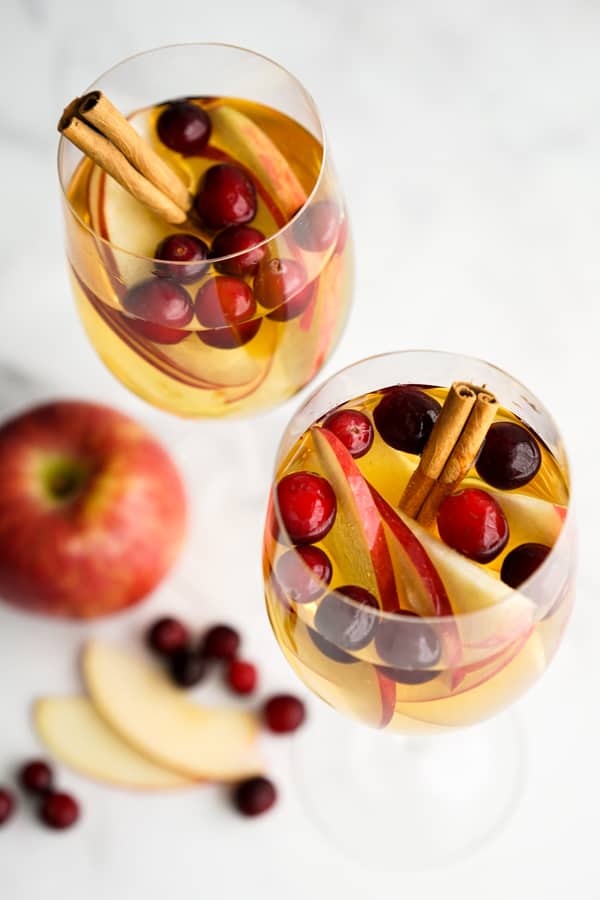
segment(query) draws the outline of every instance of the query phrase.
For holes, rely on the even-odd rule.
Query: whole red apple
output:
[[[109,614],[140,601],[158,584],[176,558],[184,536],[186,521],[186,500],[182,482],[173,461],[152,436],[133,420],[108,407],[85,402],[63,401],[38,406],[0,426],[0,598],[22,608],[54,615],[88,618]]]

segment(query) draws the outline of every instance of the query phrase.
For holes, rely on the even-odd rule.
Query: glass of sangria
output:
[[[489,836],[509,815],[519,794],[523,751],[512,715],[479,725],[517,700],[543,673],[559,645],[573,603],[575,562],[574,520],[569,508],[569,466],[559,431],[540,401],[508,374],[480,360],[439,352],[407,351],[366,359],[333,376],[306,401],[290,422],[279,448],[264,536],[264,576],[268,614],[278,643],[296,673],[329,707],[376,729],[360,729],[322,704],[312,714],[321,722],[298,739],[297,752],[303,794],[316,818],[339,845],[378,867],[426,867],[455,860]]]
[[[60,123],[59,174],[64,196],[67,257],[78,310],[91,343],[113,374],[134,392],[153,405],[183,417],[221,417],[270,408],[297,392],[315,376],[330,354],[344,326],[351,298],[352,254],[343,199],[315,104],[298,80],[276,63],[250,51],[227,45],[193,44],[165,47],[142,53],[116,65],[67,107]]]

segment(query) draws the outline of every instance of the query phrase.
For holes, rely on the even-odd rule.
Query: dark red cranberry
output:
[[[269,320],[281,322],[290,321],[302,315],[314,299],[318,288],[318,278],[309,283],[297,294],[266,315]]]
[[[211,121],[208,114],[199,106],[188,101],[175,101],[167,106],[160,114],[157,123],[157,132],[162,142],[171,149],[185,156],[196,156],[201,154],[208,142],[211,132]]]
[[[19,774],[19,781],[24,790],[32,794],[37,794],[42,795],[52,789],[53,785],[53,772],[50,766],[44,760],[32,760],[21,767]]]
[[[300,699],[292,695],[281,694],[270,697],[265,704],[263,710],[263,715],[266,726],[272,732],[281,734],[295,731],[304,721],[306,716],[305,705]]]
[[[267,811],[276,803],[277,793],[274,784],[268,779],[264,777],[253,777],[237,785],[234,790],[233,797],[233,803],[240,813],[246,816],[257,816]]]
[[[354,458],[359,458],[365,455],[372,445],[374,434],[373,426],[367,416],[357,410],[347,409],[342,409],[331,414],[323,423],[323,427],[334,433]]]
[[[240,645],[240,637],[238,632],[234,629],[227,625],[215,625],[206,634],[203,641],[202,654],[208,659],[231,660],[236,656]]]
[[[527,429],[517,423],[507,422],[499,422],[491,425],[476,463],[477,472],[483,480],[494,487],[504,490],[516,489],[528,483],[538,472],[541,462],[541,453],[537,441]]]
[[[404,683],[420,683],[419,678],[420,673],[415,675],[413,680],[407,680],[412,677],[405,670],[430,670],[439,662],[441,655],[441,644],[435,629],[425,622],[417,622],[418,616],[413,616],[407,620],[409,614],[405,613],[396,620],[389,618],[380,621],[375,634],[375,648],[383,661],[401,674],[404,670]]]
[[[1,826],[10,819],[13,814],[15,807],[15,802],[14,795],[8,789],[0,787],[0,826]]]
[[[273,258],[262,262],[259,267],[254,282],[255,295],[259,303],[267,309],[274,309],[294,298],[301,293],[307,284],[307,275],[303,265],[298,260]]]
[[[133,286],[124,297],[122,302],[125,310],[132,315],[138,318],[154,324],[172,329],[180,329],[189,324],[193,317],[193,305],[189,294],[181,285],[169,278],[151,278]]]
[[[211,254],[213,258],[230,256],[234,254],[239,254],[230,259],[224,259],[215,263],[215,268],[223,274],[241,276],[254,276],[260,263],[265,257],[268,248],[262,243],[266,240],[264,234],[256,228],[244,225],[234,225],[227,228],[216,236],[212,244]]]
[[[297,244],[306,250],[316,252],[323,251],[330,247],[337,238],[340,225],[340,209],[333,201],[317,201],[306,207],[298,219],[294,222],[293,229],[294,238]]]
[[[251,663],[243,660],[233,659],[229,664],[227,671],[226,677],[229,687],[236,693],[243,695],[252,693],[256,687],[258,679],[258,673],[256,667]]]
[[[314,644],[321,653],[333,661],[342,664],[350,664],[359,662],[360,660],[338,647],[333,643],[325,638],[313,629],[307,627],[307,633]]]
[[[165,617],[158,620],[151,628],[148,633],[147,639],[149,647],[160,655],[168,657],[187,646],[189,639],[189,632],[187,627],[179,620],[171,617]]]
[[[193,687],[201,682],[205,676],[207,668],[206,661],[198,651],[187,648],[183,648],[176,651],[169,656],[168,660],[169,670],[172,680],[179,686],[183,688]]]
[[[188,337],[190,332],[186,330],[171,328],[141,319],[132,318],[124,315],[122,317],[126,327],[135,332],[136,334],[153,342],[164,345],[174,345],[179,343]]]
[[[420,685],[434,679],[440,674],[440,670],[412,669],[383,666],[376,666],[380,673],[390,680],[407,685]],[[418,614],[403,609],[401,615],[405,617],[419,618]]]
[[[508,523],[502,509],[495,499],[485,491],[475,488],[467,488],[448,497],[441,504],[437,517],[438,530],[443,541],[451,547],[470,559],[483,563],[489,562],[498,556],[506,545],[509,535]]]
[[[258,332],[262,324],[262,319],[254,319],[234,326],[229,326],[213,329],[207,329],[196,332],[198,338],[205,344],[209,346],[221,349],[234,349],[244,345],[254,338]]]
[[[370,592],[360,586],[348,585],[336,589],[335,593],[330,593],[320,602],[315,615],[314,622],[317,632],[343,650],[354,652],[361,649],[370,642],[377,625],[377,615],[368,610],[379,609],[378,601]],[[344,597],[354,602],[345,602]]]
[[[413,454],[419,454],[423,451],[441,408],[436,400],[415,387],[403,385],[391,389],[385,393],[374,411],[374,423],[381,437],[392,448]]]
[[[179,233],[168,236],[161,241],[155,251],[155,258],[165,262],[157,263],[155,269],[156,274],[161,277],[169,277],[181,283],[189,283],[198,280],[208,268],[207,258],[209,250],[205,242],[192,234]]]
[[[323,550],[310,544],[286,551],[277,561],[275,571],[277,579],[287,598],[295,603],[306,603],[311,602],[321,596],[332,577],[332,568],[330,560]]]
[[[551,550],[548,546],[538,543],[526,543],[516,547],[508,553],[503,561],[501,569],[501,578],[504,583],[515,589],[528,579],[546,559]]]
[[[291,540],[295,543],[310,543],[320,540],[328,533],[334,522],[337,508],[336,497],[328,481],[322,477],[310,472],[300,471],[286,476],[277,484],[277,497],[280,514],[285,528]]]
[[[256,305],[252,291],[242,279],[229,276],[217,276],[205,282],[197,292],[195,302],[195,312],[200,323],[209,328],[215,328],[240,323],[252,318],[256,310]]]
[[[72,827],[76,822],[80,815],[80,810],[78,802],[70,794],[62,793],[49,793],[44,798],[40,810],[40,816],[42,821],[48,826],[54,829],[63,830]]]
[[[223,228],[227,226],[246,224],[254,218],[257,210],[256,189],[250,177],[239,167],[228,164],[219,164],[210,168],[204,175],[194,201],[194,208],[203,221],[211,228]]]

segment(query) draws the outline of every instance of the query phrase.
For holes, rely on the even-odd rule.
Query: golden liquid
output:
[[[218,417],[266,409],[296,393],[318,372],[337,342],[346,318],[351,294],[352,270],[350,241],[339,240],[322,252],[306,252],[293,245],[292,237],[285,231],[268,245],[271,257],[299,257],[316,289],[306,313],[287,321],[276,321],[258,306],[257,316],[262,319],[257,335],[244,345],[227,349],[205,345],[194,332],[203,330],[195,318],[189,327],[190,335],[177,345],[159,344],[129,332],[120,301],[127,289],[153,274],[152,257],[157,243],[168,234],[190,230],[189,226],[171,226],[157,218],[112,182],[108,185],[123,212],[115,230],[120,236],[116,242],[110,229],[99,228],[93,209],[101,181],[105,198],[107,177],[87,158],[77,168],[69,185],[66,212],[67,250],[77,308],[89,338],[102,360],[120,381],[151,404],[184,417]],[[314,187],[322,167],[323,148],[301,125],[278,111],[247,101],[229,98],[195,100],[209,112],[222,105],[239,111],[263,131],[282,153],[308,195]],[[194,193],[204,171],[221,161],[239,162],[240,147],[233,136],[229,144],[225,135],[211,137],[208,156],[185,158],[165,147],[156,136],[155,123],[161,108],[135,112],[130,118]],[[273,235],[287,222],[276,197],[258,183],[258,214],[250,224],[268,236]],[[326,165],[315,200],[334,200],[342,208],[334,177]],[[208,270],[197,283],[185,286],[192,298],[204,281],[217,273]],[[215,232],[203,234],[196,225],[193,230],[209,244]],[[99,240],[93,228],[113,244]],[[126,223],[133,220],[130,236]]]
[[[353,654],[355,662],[337,662],[320,650],[308,632],[317,631],[315,617],[320,599],[298,605],[276,581],[277,563],[290,544],[275,539],[270,515],[265,529],[264,568],[267,609],[276,638],[290,664],[309,688],[331,706],[371,725],[403,733],[421,733],[474,723],[499,711],[520,696],[544,671],[559,643],[571,609],[573,597],[573,569],[568,559],[558,575],[544,581],[532,599],[545,613],[524,619],[511,618],[519,606],[493,608],[482,617],[459,616],[465,598],[454,595],[445,584],[455,617],[453,622],[459,645],[451,659],[443,655],[436,676],[420,684],[402,683],[381,679],[381,662],[372,644]],[[538,441],[542,455],[541,467],[533,479],[519,491],[493,492],[508,520],[511,537],[501,554],[488,564],[466,563],[480,568],[499,581],[503,558],[515,547],[527,542],[549,543],[548,533],[557,538],[568,501],[568,478],[552,454]],[[366,456],[354,460],[363,475],[395,510],[403,491],[419,457],[393,449],[384,442],[374,428],[374,442]],[[352,550],[353,534],[334,534],[340,526],[340,505],[343,501],[338,494],[338,515],[330,532],[315,545],[327,552],[334,572],[328,590],[347,584],[362,585]],[[307,431],[296,443],[279,469],[278,480],[291,472],[306,470],[327,477],[311,434]],[[373,422],[372,413],[382,394],[375,392],[343,405],[364,412]],[[461,485],[491,490],[472,468]],[[532,498],[540,515],[527,515],[515,503],[521,498]],[[443,403],[447,389],[433,389],[426,391]],[[495,420],[516,421],[514,416],[501,408]],[[434,524],[430,534],[441,540]],[[440,624],[438,634],[444,637],[444,626]],[[501,632],[511,636],[497,641]],[[346,553],[338,553],[345,540]]]

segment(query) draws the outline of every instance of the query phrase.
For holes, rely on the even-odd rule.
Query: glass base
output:
[[[514,713],[504,714],[480,726],[424,737],[406,737],[368,729],[343,717],[323,704],[311,706],[311,721],[294,742],[294,761],[300,792],[311,818],[333,844],[362,865],[379,871],[425,870],[454,863],[492,839],[505,825],[517,806],[524,782],[526,757],[524,736]]]

